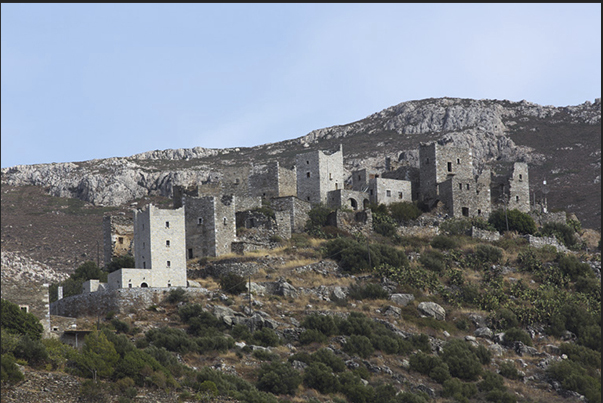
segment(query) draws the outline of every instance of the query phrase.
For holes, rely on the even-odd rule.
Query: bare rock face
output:
[[[31,259],[14,252],[1,251],[1,274],[2,282],[8,281],[25,284],[36,283],[55,283],[66,279],[68,274],[60,272],[44,264]]]
[[[423,315],[430,316],[438,320],[445,320],[446,314],[445,309],[436,303],[432,302],[422,302],[416,307]]]

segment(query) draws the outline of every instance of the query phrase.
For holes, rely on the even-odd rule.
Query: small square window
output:
[[[386,195],[387,197],[391,197],[391,190],[386,190]]]
[[[204,218],[200,217],[198,219],[198,223],[197,221],[198,225],[204,224],[203,223],[203,219]]]
[[[310,178],[311,177],[311,173],[309,172],[307,172],[306,175],[307,178]]]
[[[124,240],[124,239],[123,237],[119,237],[118,239],[118,243],[121,244],[123,244]]]
[[[167,261],[166,264],[167,267],[171,267],[171,262],[169,261]]]
[[[166,247],[170,247],[170,240],[166,240]]]
[[[462,185],[463,184],[459,183],[459,189],[462,190]]]
[[[170,227],[170,225],[169,221],[166,221],[165,223],[165,227],[168,228]]]

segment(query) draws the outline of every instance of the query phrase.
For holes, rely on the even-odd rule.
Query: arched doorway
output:
[[[355,199],[351,198],[349,200],[349,204],[353,210],[357,210],[358,208],[358,203]]]
[[[141,284],[141,288],[147,288],[148,286],[149,285],[145,282],[144,282],[142,283]]]

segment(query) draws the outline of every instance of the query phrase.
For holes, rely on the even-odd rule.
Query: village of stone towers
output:
[[[23,165],[2,169],[2,402],[383,402],[600,402],[601,301],[600,296],[600,99],[564,109],[523,102],[442,98],[402,103],[353,123],[314,131],[301,138],[249,148],[156,150],[128,157],[55,164]]]

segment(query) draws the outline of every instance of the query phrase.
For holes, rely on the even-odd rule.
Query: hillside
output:
[[[58,164],[20,166],[2,169],[1,213],[2,289],[37,291],[41,283],[66,284],[86,261],[103,264],[102,219],[104,213],[128,213],[149,203],[170,208],[172,186],[221,177],[220,167],[277,159],[285,168],[293,165],[296,154],[312,149],[335,150],[342,144],[347,172],[363,167],[384,169],[385,157],[416,166],[418,143],[434,140],[470,147],[478,165],[496,169],[516,160],[530,165],[530,183],[537,198],[542,197],[542,180],[547,178],[549,207],[577,214],[585,230],[567,254],[552,247],[537,248],[513,231],[496,240],[467,236],[471,224],[493,230],[487,222],[437,218],[436,212],[424,212],[417,221],[400,219],[391,208],[374,206],[371,235],[354,234],[318,221],[311,230],[280,241],[276,249],[188,261],[188,276],[194,288],[163,290],[153,304],[131,305],[118,312],[76,318],[78,330],[100,330],[80,352],[51,339],[39,341],[24,336],[22,327],[13,325],[14,314],[27,315],[17,308],[2,319],[2,402],[185,402],[350,403],[505,402],[538,403],[600,401],[601,303],[600,294],[600,173],[601,101],[562,108],[519,102],[441,98],[404,102],[351,124],[316,130],[300,138],[251,148],[158,150],[127,157]],[[426,230],[410,236],[405,229]]]
[[[220,167],[278,159],[282,166],[292,166],[296,154],[312,149],[334,150],[343,144],[345,168],[349,171],[362,167],[383,169],[386,156],[396,161],[401,158],[415,165],[419,142],[438,140],[456,145],[471,147],[478,165],[495,165],[506,162],[524,161],[529,163],[531,187],[539,199],[542,194],[542,181],[547,179],[549,207],[575,213],[585,228],[600,229],[601,190],[600,186],[601,114],[601,99],[575,106],[562,107],[542,106],[524,101],[520,102],[442,98],[404,102],[353,123],[316,130],[300,138],[248,148],[210,149],[199,147],[190,149],[156,150],[127,157],[103,159],[80,162],[18,166],[2,169],[2,184],[21,186],[30,185],[44,187],[52,196],[75,197],[98,206],[118,206],[149,195],[171,196],[172,186],[202,182],[209,177],[220,177]]]

